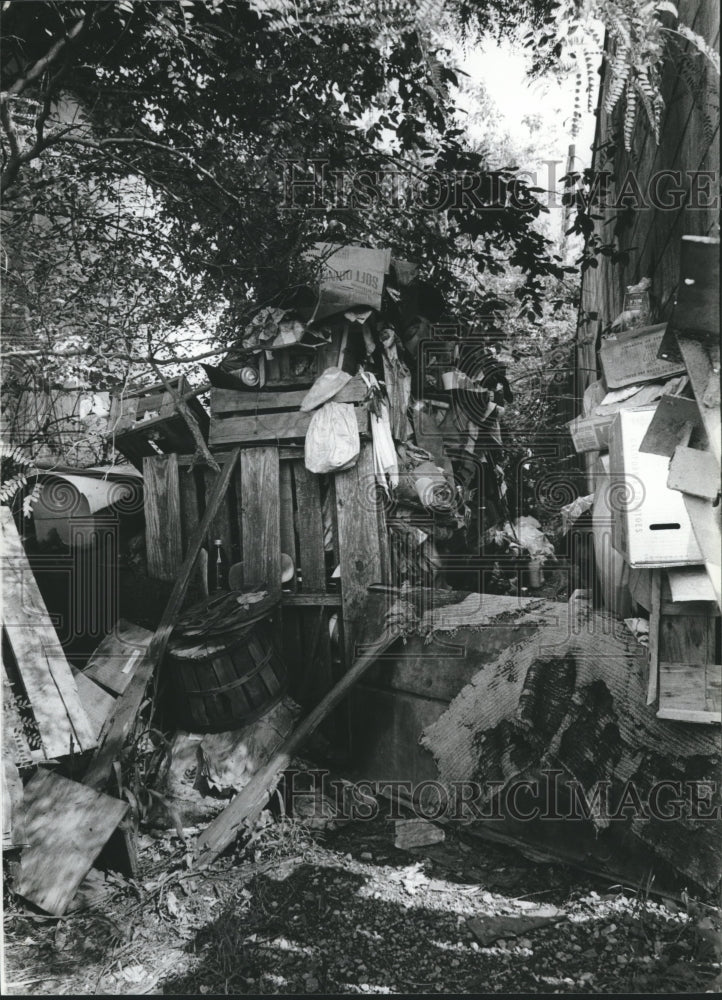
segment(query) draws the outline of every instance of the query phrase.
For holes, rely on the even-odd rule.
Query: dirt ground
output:
[[[33,913],[5,891],[5,988],[12,995],[274,994],[445,993],[666,993],[718,991],[720,974],[717,911],[697,903],[654,899],[650,894],[632,893],[566,868],[529,861],[510,849],[448,833],[446,843],[406,851],[394,848],[392,822],[353,823],[334,831],[316,831],[295,820],[270,823],[255,839],[200,874],[186,865],[182,841],[168,831],[142,837],[141,875],[132,883],[118,877],[106,883],[91,906],[56,920]],[[483,944],[468,925],[469,918],[525,917],[541,904],[559,907],[558,922]]]

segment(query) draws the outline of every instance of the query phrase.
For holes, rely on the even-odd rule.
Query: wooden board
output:
[[[682,721],[721,722],[722,702],[722,665],[711,663],[679,662],[661,662],[659,678],[659,707],[657,718],[676,719]],[[689,713],[701,713],[699,718],[690,717]]]
[[[718,504],[715,507],[711,501],[685,494],[684,502],[699,548],[702,553],[705,565],[718,605],[722,610],[722,534],[721,521],[722,505]]]
[[[362,624],[367,598],[367,588],[373,583],[382,582],[383,570],[375,495],[375,480],[372,445],[362,444],[358,462],[353,468],[334,476],[336,512],[338,531],[338,553],[340,568],[342,595],[342,617],[345,657],[345,663],[349,664],[355,659],[357,631]]]
[[[84,708],[92,725],[96,740],[98,739],[105,723],[113,709],[116,696],[110,693],[89,678],[80,670],[73,668],[73,672],[79,695]]]
[[[175,454],[143,459],[144,488],[144,506],[146,530],[146,547],[148,575],[153,578],[171,581],[175,579],[182,562],[182,545],[178,462]]]
[[[40,770],[25,787],[26,827],[25,834],[29,846],[22,853],[18,878],[15,888],[18,894],[52,915],[61,916],[66,910],[86,874],[128,809],[128,804],[51,772]]]
[[[229,415],[224,417],[212,416],[209,443],[212,448],[232,444],[249,444],[280,443],[305,438],[313,413],[296,412],[279,412],[245,416]],[[360,434],[368,434],[368,412],[364,406],[355,406],[354,410]]]
[[[659,401],[651,422],[639,447],[641,452],[670,457],[686,432],[697,427],[701,421],[699,411],[695,400],[680,396],[664,395]]]
[[[6,506],[0,506],[0,536],[3,559],[3,624],[42,739],[46,757],[53,758],[93,748],[96,744],[93,728],[81,703],[73,676],[49,617],[10,511]]]
[[[2,851],[21,848],[26,845],[24,794],[22,781],[17,767],[13,761],[4,755],[2,763],[2,826],[3,830]]]
[[[272,593],[281,591],[280,486],[279,460],[277,449],[270,447],[242,449],[240,459],[243,506],[241,513],[244,562],[243,571],[244,583],[249,586],[263,584]]]
[[[692,387],[699,409],[699,414],[707,436],[709,448],[719,464],[722,457],[721,422],[719,398],[719,363],[715,372],[709,350],[699,342],[684,338],[678,338],[679,348],[685,363]],[[709,391],[717,386],[716,399],[714,392]],[[719,353],[715,356],[719,359]]]
[[[244,413],[249,414],[265,413],[282,410],[298,410],[309,390],[289,391],[285,392],[247,391],[212,388],[211,393],[211,412],[214,416],[232,413]],[[331,400],[340,403],[354,403],[363,401],[368,393],[367,386],[359,376],[354,376]]]
[[[152,638],[153,634],[150,630],[121,619],[117,622],[114,632],[104,638],[90,658],[84,671],[84,675],[114,695],[121,695],[127,687]]]
[[[711,453],[678,444],[670,463],[667,484],[668,488],[710,500],[715,500],[720,492],[720,466]]]

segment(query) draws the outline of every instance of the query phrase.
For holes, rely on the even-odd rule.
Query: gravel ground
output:
[[[717,991],[720,977],[718,911],[692,902],[682,904],[629,894],[566,868],[530,862],[505,847],[475,841],[471,847],[452,834],[446,843],[404,852],[394,848],[391,823],[353,824],[331,833],[312,833],[303,824],[286,821],[269,826],[254,843],[199,875],[178,863],[182,855],[171,835],[143,839],[144,874],[133,887],[118,880],[94,906],[58,921],[32,914],[6,894],[5,991],[17,995],[261,994],[456,993],[667,993]],[[563,910],[561,922],[483,946],[467,924],[469,917],[529,916],[539,904],[551,904]]]

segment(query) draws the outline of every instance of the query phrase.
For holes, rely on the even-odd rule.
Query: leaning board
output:
[[[128,804],[51,772],[40,770],[25,787],[25,837],[28,847],[23,851],[18,879],[15,887],[18,894],[50,914],[62,916],[94,861],[127,811]]]
[[[10,511],[6,506],[0,506],[0,542],[2,547],[3,593],[3,625],[42,739],[45,757],[54,758],[96,747],[96,741],[93,727],[82,705],[74,678],[50,619]]]

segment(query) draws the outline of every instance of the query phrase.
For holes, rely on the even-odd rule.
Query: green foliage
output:
[[[302,252],[313,241],[328,238],[388,246],[399,256],[415,259],[452,302],[469,288],[468,274],[497,274],[510,265],[524,275],[518,303],[530,315],[541,315],[544,280],[564,271],[535,225],[544,207],[512,168],[491,172],[482,153],[469,149],[447,90],[457,80],[446,53],[420,25],[418,16],[379,23],[373,2],[348,11],[340,21],[308,4],[184,0],[180,3],[10,3],[2,11],[3,164],[11,290],[30,310],[43,354],[80,379],[102,366],[101,384],[126,377],[150,349],[172,357],[172,331],[186,326],[189,341],[203,326],[227,344],[255,311],[309,276]],[[434,213],[414,202],[301,205],[290,211],[284,201],[284,163],[292,160],[307,177],[321,158],[332,172],[398,173],[405,189],[432,190],[435,170],[448,187],[448,208]],[[478,174],[487,207],[480,211],[454,202],[453,177],[463,172]],[[502,4],[473,5],[480,20],[503,17]]]
[[[608,76],[605,89],[604,108],[609,116],[620,103],[624,106],[623,129],[625,148],[630,149],[638,108],[642,108],[655,140],[659,144],[661,118],[664,106],[661,90],[661,74],[664,61],[670,54],[679,62],[689,57],[690,51],[708,61],[718,76],[720,71],[719,55],[703,38],[681,22],[675,5],[667,0],[653,0],[641,4],[634,0],[558,0],[541,36],[534,32],[527,34],[527,44],[535,48],[535,73],[552,70],[567,71],[573,66],[576,77],[578,99],[584,86],[590,100],[595,88],[592,66],[606,59]],[[601,28],[608,32],[605,46]],[[577,125],[581,115],[577,113],[574,120]],[[692,50],[685,52],[688,42]]]

